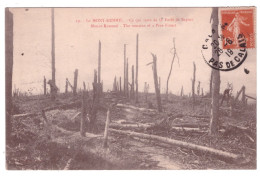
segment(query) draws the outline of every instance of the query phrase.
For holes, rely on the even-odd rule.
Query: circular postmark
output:
[[[246,40],[245,36],[241,33],[237,36],[236,40],[237,44],[236,45],[238,46],[235,50],[228,46],[234,45],[234,41],[230,38],[223,35],[218,35],[217,39],[213,39],[212,37],[214,33],[216,33],[214,29],[212,29],[212,35],[208,35],[208,37],[206,38],[201,50],[203,58],[206,64],[212,68],[217,70],[224,71],[229,71],[233,70],[237,68],[246,60],[247,56],[246,44]],[[223,25],[220,26],[223,30],[227,24]]]

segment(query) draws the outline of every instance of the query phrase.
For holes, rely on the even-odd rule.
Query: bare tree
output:
[[[170,78],[172,71],[172,69],[175,58],[176,57],[177,57],[179,62],[179,58],[176,51],[175,44],[175,38],[173,38],[173,48],[171,49],[171,53],[173,53],[173,56],[170,69],[167,80],[166,89],[166,102],[168,99],[168,87]]]
[[[208,132],[212,135],[217,133],[219,125],[219,100],[220,82],[220,75],[219,70],[213,69],[212,70],[212,102],[210,126],[210,132]],[[216,7],[214,7],[212,11],[211,19],[212,21],[212,41],[216,40],[217,42],[218,40],[218,27],[219,23],[218,14],[218,8]],[[215,51],[213,47],[212,48],[212,57],[214,57],[215,61],[219,62],[219,58],[218,55],[215,55]]]

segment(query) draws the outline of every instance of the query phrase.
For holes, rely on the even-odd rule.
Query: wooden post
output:
[[[194,61],[193,64],[193,72],[192,87],[192,92],[193,106],[194,108],[195,102],[195,88],[196,74],[196,65]]]
[[[100,85],[101,77],[101,42],[99,41],[98,57],[98,82]]]
[[[139,41],[139,34],[137,34],[136,39],[136,81],[135,79],[136,84],[136,88],[135,99],[135,103],[138,103],[138,56],[139,52],[138,54],[139,46],[138,48],[139,43],[138,45]]]
[[[107,112],[107,116],[106,121],[104,135],[104,140],[103,147],[106,148],[108,147],[108,133],[109,129],[110,117],[110,108],[108,108]]]
[[[156,96],[157,102],[158,112],[162,112],[161,100],[160,93],[158,85],[158,81],[157,70],[157,56],[153,54],[152,53],[153,61],[153,73],[154,81]]]
[[[74,81],[73,92],[74,96],[77,95],[77,85],[78,73],[78,69],[76,69],[74,73]]]
[[[134,65],[132,65],[132,78],[131,91],[131,99],[135,100],[133,99],[135,99],[134,86]]]
[[[6,76],[5,83],[5,87],[6,101],[5,99],[6,105],[6,144],[8,145],[10,142],[10,136],[12,132],[12,128],[11,119],[13,103],[12,102],[12,85],[13,65],[13,15],[10,11],[9,8],[5,8],[5,68],[5,78]]]
[[[87,115],[86,110],[86,104],[87,106],[86,99],[86,92],[84,89],[82,96],[82,114],[81,112],[82,117],[81,117],[80,132],[81,136],[85,136],[86,128],[86,113]]]
[[[68,78],[66,78],[65,91],[66,95],[68,91]]]
[[[44,95],[46,95],[46,79],[44,75]]]
[[[219,99],[220,81],[220,75],[219,70],[213,69],[212,70],[212,102],[210,126],[209,133],[212,135],[217,133],[219,126]],[[218,28],[219,24],[218,13],[218,8],[216,7],[214,7],[212,11],[211,20],[213,21],[212,24],[212,31],[214,30],[214,33],[212,32],[212,41],[218,41]],[[218,55],[215,55],[215,50],[213,46],[212,49],[212,56],[216,62],[220,61]]]
[[[201,94],[203,98],[204,95],[203,88],[201,88]]]

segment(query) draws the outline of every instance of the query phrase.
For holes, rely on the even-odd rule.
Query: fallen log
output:
[[[245,158],[244,155],[239,155],[228,152],[223,151],[204,146],[194,144],[177,140],[164,137],[161,137],[156,135],[152,135],[140,133],[135,132],[118,130],[114,129],[110,129],[109,131],[113,133],[128,135],[132,137],[137,137],[145,139],[154,140],[159,141],[164,143],[169,144],[176,146],[187,148],[194,150],[200,151],[214,155],[224,160],[228,160],[229,162],[238,163],[244,163],[248,162],[248,159]]]
[[[140,111],[146,111],[155,112],[156,110],[144,108],[141,108],[130,105],[122,104],[120,104],[120,103],[116,105],[117,107],[128,108]]]
[[[209,131],[205,130],[201,130],[200,128],[194,128],[184,127],[186,128],[182,127],[171,127],[171,130],[179,131],[190,132],[202,133],[206,133]]]
[[[172,126],[177,127],[194,128],[205,127],[209,127],[209,124],[203,123],[204,124],[199,124],[185,123],[181,123],[177,124],[172,124]]]
[[[26,113],[24,114],[20,114],[12,115],[13,118],[23,118],[31,116],[34,116],[38,114],[34,113]]]
[[[151,127],[151,125],[145,124],[120,124],[112,123],[111,122],[110,127],[115,128],[138,128],[145,129],[149,127]]]
[[[194,115],[186,114],[188,115],[183,115],[186,116],[199,118],[210,118],[210,116],[208,115]]]
[[[155,127],[154,124],[117,124],[114,123],[110,124],[111,129],[112,128],[121,129],[142,129],[153,128]],[[207,131],[205,130],[201,130],[200,128],[196,128],[182,127],[170,127],[169,131],[170,130],[179,131],[190,132],[203,133],[207,133]]]

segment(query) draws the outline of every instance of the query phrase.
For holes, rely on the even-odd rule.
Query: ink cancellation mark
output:
[[[250,8],[246,9],[237,9],[221,10],[220,15],[221,13],[221,22],[222,22],[220,26],[221,30],[221,35],[218,35],[217,39],[213,40],[212,37],[216,32],[212,28],[212,34],[207,36],[201,50],[204,59],[207,65],[214,69],[222,71],[230,71],[235,69],[242,65],[246,59],[248,54],[247,52],[247,48],[255,48],[255,35],[254,31],[255,27],[254,20],[254,9]]]

